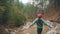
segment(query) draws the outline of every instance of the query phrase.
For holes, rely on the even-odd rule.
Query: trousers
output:
[[[37,34],[41,34],[42,32],[42,28],[37,28]]]

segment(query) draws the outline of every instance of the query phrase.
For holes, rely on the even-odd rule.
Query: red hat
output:
[[[39,18],[42,18],[42,14],[37,14],[38,19]]]

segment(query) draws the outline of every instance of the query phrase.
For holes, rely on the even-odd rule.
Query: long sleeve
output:
[[[33,26],[37,21],[38,19],[37,17],[30,25],[29,27]]]
[[[41,19],[45,25],[51,28],[50,24],[48,22],[41,18]]]

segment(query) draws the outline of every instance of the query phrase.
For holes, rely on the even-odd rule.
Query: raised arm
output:
[[[38,18],[37,18],[28,26],[31,27],[32,26],[37,22]]]
[[[42,18],[41,19],[45,25],[51,28],[52,28],[52,25],[51,25],[46,21]]]

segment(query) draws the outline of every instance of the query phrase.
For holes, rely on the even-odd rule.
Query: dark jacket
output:
[[[37,28],[43,28],[43,24],[44,24],[50,27],[49,23],[48,25],[47,23],[44,19],[40,18],[36,18],[32,23],[30,26],[30,27],[36,23],[37,24]]]

